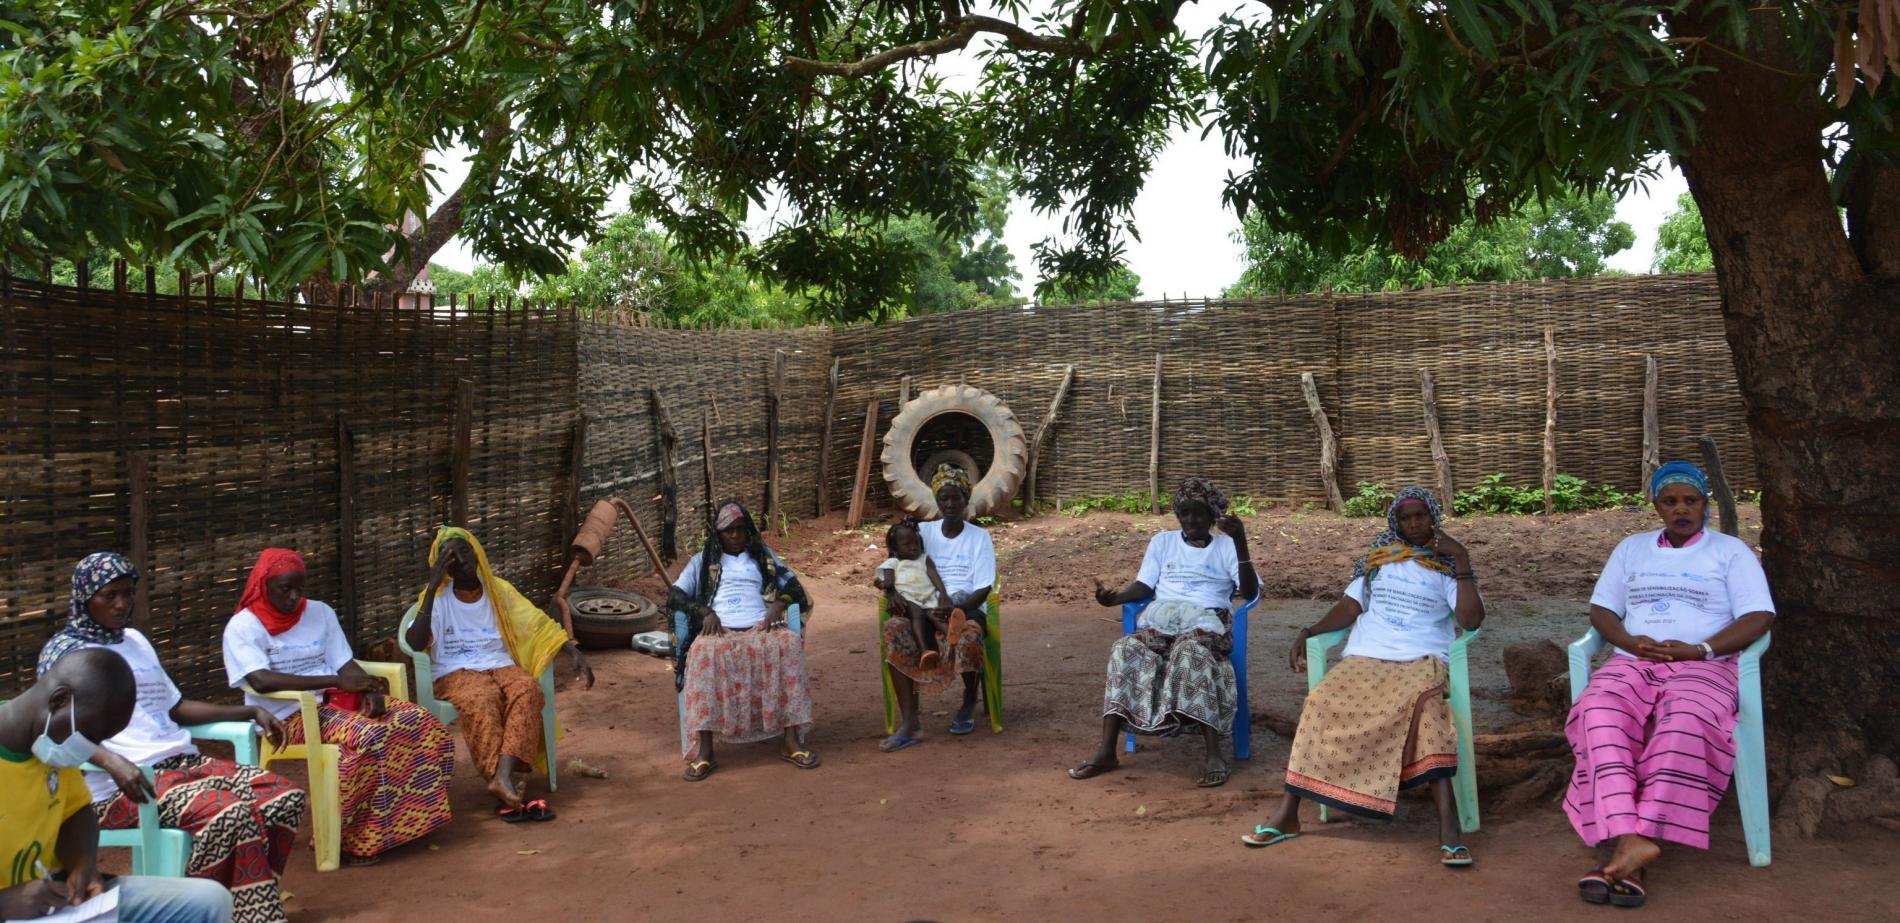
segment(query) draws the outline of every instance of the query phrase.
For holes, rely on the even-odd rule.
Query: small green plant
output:
[[[1238,495],[1230,499],[1228,513],[1238,516],[1252,516],[1258,514],[1258,506],[1254,497],[1246,495]]]
[[[1542,512],[1544,505],[1544,492],[1541,486],[1514,486],[1506,483],[1502,474],[1492,474],[1480,480],[1478,484],[1454,495],[1453,506],[1456,514],[1491,513],[1526,514]],[[1609,483],[1592,485],[1582,478],[1566,474],[1559,474],[1554,478],[1551,493],[1552,509],[1559,512],[1616,508],[1642,504],[1645,500],[1640,495],[1624,493]]]
[[[1366,517],[1383,516],[1394,497],[1394,491],[1382,482],[1362,482],[1358,483],[1356,493],[1345,500],[1344,515],[1350,517]]]
[[[975,517],[975,523],[980,526],[987,527],[995,525],[997,521],[994,516],[984,515]]]
[[[1127,494],[1082,498],[1065,503],[1063,512],[1072,517],[1078,518],[1093,510],[1129,513],[1146,513],[1155,508],[1154,503],[1154,495],[1146,491]]]

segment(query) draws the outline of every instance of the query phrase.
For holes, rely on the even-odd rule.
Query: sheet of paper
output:
[[[119,890],[115,887],[104,890],[100,894],[76,907],[68,907],[48,916],[37,918],[40,923],[119,923]]]

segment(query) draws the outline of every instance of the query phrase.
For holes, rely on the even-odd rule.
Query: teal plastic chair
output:
[[[687,635],[688,621],[686,613],[680,610],[673,610],[673,623],[674,649],[676,658],[681,642]],[[788,609],[786,619],[788,629],[802,637],[801,607],[793,603]],[[683,694],[676,694],[681,748],[684,753],[687,743],[687,735],[684,720]]]
[[[138,826],[129,829],[99,830],[99,845],[103,847],[123,847],[131,850],[132,874],[171,877],[184,877],[191,849],[191,837],[186,831],[161,826],[155,801],[148,801],[138,807]],[[258,739],[253,725],[247,722],[226,721],[185,727],[194,739],[226,741],[234,747],[234,761],[251,766],[258,766]],[[140,766],[141,771],[155,787],[154,770],[148,766]],[[88,763],[84,769],[98,772],[98,767]]]
[[[431,661],[427,651],[417,651],[411,648],[406,638],[407,630],[418,612],[419,602],[410,606],[401,620],[397,632],[398,643],[403,653],[412,659],[415,672],[415,702],[432,713],[445,725],[453,723],[460,715],[451,703],[436,698],[433,694],[431,674]],[[542,715],[547,784],[550,792],[557,790],[556,725],[554,666],[552,661],[539,677],[544,699]]]
[[[1738,656],[1738,722],[1734,735],[1736,750],[1734,778],[1739,806],[1743,817],[1745,837],[1750,864],[1755,867],[1767,867],[1771,861],[1771,827],[1769,811],[1762,698],[1760,686],[1760,658],[1770,646],[1772,632],[1766,632]],[[1593,628],[1568,648],[1570,686],[1573,705],[1588,686],[1593,660],[1608,642]]]
[[[984,606],[984,663],[980,685],[982,702],[994,734],[1003,731],[1002,660],[1002,632],[1000,608],[1000,587],[993,587]],[[890,616],[887,599],[880,593],[878,613],[879,670],[883,697],[885,735],[895,733],[900,714],[883,639],[883,626]]]
[[[1481,630],[1465,631],[1452,641],[1449,651],[1450,687],[1449,696],[1457,738],[1459,770],[1452,778],[1460,828],[1464,833],[1476,833],[1480,828],[1480,813],[1476,778],[1468,662],[1468,645],[1481,634]],[[1327,653],[1347,640],[1351,631],[1349,627],[1309,638],[1307,642],[1307,665],[1309,692],[1322,681],[1328,669]],[[1320,819],[1323,824],[1330,820],[1329,807],[1320,805]]]

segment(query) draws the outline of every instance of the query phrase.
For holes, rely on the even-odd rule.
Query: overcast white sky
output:
[[[1135,206],[1135,220],[1143,239],[1127,243],[1128,266],[1141,278],[1143,297],[1217,297],[1244,269],[1243,251],[1231,238],[1239,223],[1220,201],[1227,173],[1243,169],[1241,162],[1225,156],[1218,133],[1203,139],[1199,127],[1177,132],[1153,170]],[[1665,164],[1660,180],[1630,192],[1618,205],[1618,217],[1634,227],[1636,244],[1609,260],[1611,267],[1633,273],[1649,272],[1657,228],[1687,187],[1679,171]],[[1005,240],[1024,279],[1018,290],[1029,294],[1037,282],[1030,253],[1034,243],[1059,232],[1062,214],[1037,214],[1021,199],[1012,204]],[[1200,35],[1213,26],[1223,12],[1240,9],[1253,16],[1259,4],[1228,1],[1187,5],[1179,20],[1185,34]],[[940,62],[937,69],[953,84],[971,80],[978,62],[969,52]],[[458,237],[435,256],[434,262],[466,271],[476,262]],[[464,152],[448,152],[439,169],[442,190],[453,190],[466,172],[466,165],[457,162]],[[756,216],[754,231],[762,234],[767,228],[767,216]]]

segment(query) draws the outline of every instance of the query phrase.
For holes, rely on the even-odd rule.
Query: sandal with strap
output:
[[[693,782],[701,781],[711,775],[716,768],[716,763],[704,760],[690,762],[683,777],[686,781]]]
[[[1581,897],[1584,901],[1594,904],[1609,904],[1614,886],[1602,868],[1598,867],[1578,880],[1577,885]]]
[[[1614,906],[1628,908],[1640,908],[1646,903],[1647,893],[1640,872],[1633,876],[1622,878],[1613,884],[1608,901]]]
[[[1441,864],[1448,867],[1468,867],[1474,864],[1470,849],[1463,844],[1454,846],[1441,843]]]
[[[526,804],[512,808],[504,804],[497,807],[497,812],[500,819],[509,824],[517,824],[535,819],[530,815]]]
[[[1070,768],[1067,772],[1072,779],[1079,780],[1084,780],[1096,777],[1119,768],[1118,764],[1105,766],[1094,762],[1086,762],[1077,766]]]
[[[535,799],[525,802],[521,809],[526,815],[526,819],[536,822],[544,822],[556,819],[556,814],[545,799]]]
[[[805,750],[797,750],[790,753],[781,752],[780,758],[802,769],[814,769],[820,764],[820,760],[815,753]]]
[[[1300,832],[1285,833],[1274,827],[1263,825],[1257,825],[1251,833],[1242,835],[1239,839],[1247,846],[1257,848],[1273,846],[1300,836]]]
[[[1208,788],[1221,787],[1227,782],[1231,774],[1231,770],[1225,767],[1204,772],[1197,782],[1197,787]]]

